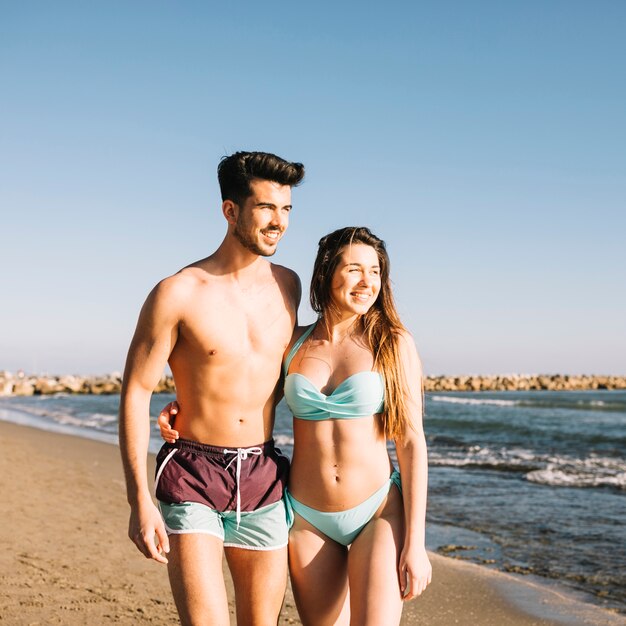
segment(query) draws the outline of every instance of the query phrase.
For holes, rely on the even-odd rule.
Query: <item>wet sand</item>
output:
[[[119,452],[115,446],[86,439],[51,433],[0,421],[0,472],[3,497],[2,528],[0,535],[0,624],[22,625],[55,624],[176,624],[177,616],[171,597],[165,567],[145,559],[127,538],[128,509]],[[433,555],[434,580],[424,595],[405,606],[402,624],[512,626],[567,624],[611,625],[626,624],[626,618],[577,600],[555,589],[527,580],[442,556]],[[300,624],[292,596],[288,588],[279,624]],[[234,594],[229,580],[228,589],[234,625]]]

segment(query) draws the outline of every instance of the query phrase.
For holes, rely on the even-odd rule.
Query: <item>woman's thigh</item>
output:
[[[341,624],[348,624],[349,616],[348,593],[348,555],[347,548],[328,538],[297,514],[289,538],[289,568],[293,592],[300,617],[305,626],[309,624],[317,626]]]
[[[402,601],[398,573],[398,563],[404,540],[404,515],[401,495],[396,487],[392,486],[386,501],[351,545],[349,556],[349,579],[351,603],[352,623],[362,625],[399,625],[402,609]]]

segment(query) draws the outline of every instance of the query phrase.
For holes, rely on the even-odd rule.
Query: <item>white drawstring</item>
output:
[[[237,528],[239,528],[241,513],[240,491],[239,480],[240,482],[241,465],[241,461],[247,459],[249,454],[253,454],[259,456],[263,453],[261,447],[251,447],[249,448],[239,448],[235,450],[224,449],[224,454],[234,454],[237,456],[232,458],[226,467],[227,470],[235,460],[237,461],[236,470],[237,499],[236,503],[237,521]]]

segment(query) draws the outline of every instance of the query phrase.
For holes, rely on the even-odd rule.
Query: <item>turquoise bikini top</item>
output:
[[[325,395],[304,375],[297,373],[287,374],[293,357],[314,328],[313,323],[294,344],[284,362],[285,381],[284,386],[284,396],[293,415],[298,418],[308,420],[346,419],[366,417],[382,412],[384,407],[384,379],[378,371],[364,371],[353,374],[340,383],[331,394]]]

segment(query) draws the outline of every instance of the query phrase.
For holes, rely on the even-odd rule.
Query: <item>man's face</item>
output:
[[[291,208],[291,187],[267,180],[255,179],[250,184],[252,193],[239,208],[234,230],[234,234],[238,241],[249,251],[262,256],[271,256],[275,253],[278,242],[288,227],[289,215]]]

